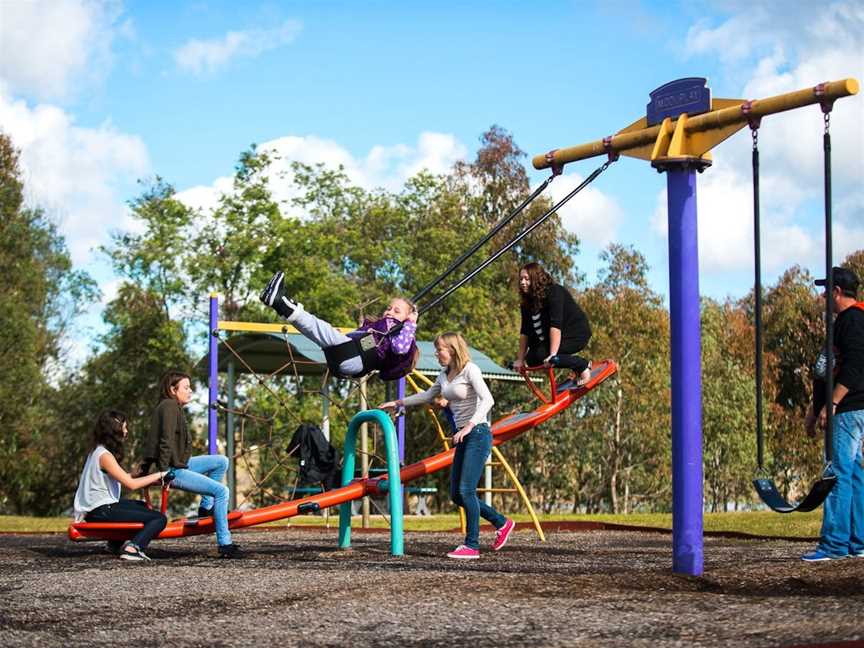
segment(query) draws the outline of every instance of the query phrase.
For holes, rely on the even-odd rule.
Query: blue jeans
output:
[[[862,467],[862,438],[864,438],[864,409],[836,414],[833,419],[832,450],[832,465],[837,481],[824,503],[819,549],[832,556],[843,556],[864,551],[864,467]]]
[[[492,435],[488,424],[483,423],[474,427],[461,443],[456,445],[451,475],[450,495],[453,502],[465,509],[466,519],[466,536],[464,544],[473,549],[479,549],[479,529],[481,516],[499,529],[505,524],[506,518],[477,497],[476,491],[486,460],[490,453],[492,445]]]
[[[232,543],[227,519],[229,491],[227,487],[221,483],[229,465],[227,457],[220,455],[199,455],[191,457],[188,463],[188,468],[182,469],[175,469],[175,478],[171,485],[172,487],[203,495],[199,506],[206,509],[213,508],[217,540],[218,545],[227,545]]]

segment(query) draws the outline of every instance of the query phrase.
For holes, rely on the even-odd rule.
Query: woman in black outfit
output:
[[[566,288],[554,283],[552,277],[536,261],[521,267],[519,275],[519,289],[521,300],[521,323],[518,355],[513,367],[518,370],[525,366],[535,366],[543,364],[571,369],[580,386],[590,380],[590,361],[576,354],[587,346],[591,336],[591,329],[586,315]]]

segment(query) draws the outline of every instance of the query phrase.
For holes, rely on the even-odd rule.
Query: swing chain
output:
[[[826,111],[828,112],[824,112],[823,119],[824,117],[824,131],[825,135],[830,134],[830,116],[831,115],[830,111]]]
[[[758,151],[758,127],[754,128],[751,124],[752,147],[753,151]]]

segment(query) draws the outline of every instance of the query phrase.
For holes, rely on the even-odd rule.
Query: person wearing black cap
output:
[[[816,549],[802,556],[803,560],[811,562],[851,557],[864,558],[864,467],[862,463],[862,440],[864,436],[864,302],[857,302],[859,279],[851,270],[835,266],[832,270],[833,286],[831,294],[827,294],[827,279],[816,280],[816,286],[826,286],[825,298],[833,300],[833,309],[836,314],[834,326],[834,349],[835,363],[834,386],[830,404],[822,396],[824,389],[814,388],[814,400],[805,420],[805,426],[812,435],[817,421],[824,426],[827,414],[825,409],[831,406],[833,413],[831,448],[832,466],[837,481],[824,503],[820,542]]]

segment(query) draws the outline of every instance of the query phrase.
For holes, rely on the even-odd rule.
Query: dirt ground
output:
[[[154,561],[144,564],[122,562],[108,554],[103,543],[72,543],[60,535],[0,535],[0,642],[4,646],[311,646],[736,646],[793,646],[864,641],[864,558],[809,564],[797,559],[811,544],[791,541],[706,537],[704,576],[682,577],[671,573],[671,535],[622,531],[550,532],[543,544],[530,529],[519,529],[500,553],[484,552],[480,561],[459,563],[442,558],[460,539],[456,533],[406,533],[404,558],[390,558],[388,533],[354,533],[352,550],[337,550],[336,530],[289,528],[272,531],[248,531],[234,534],[248,555],[239,561],[218,561],[212,536],[154,542],[149,552]],[[484,525],[483,542],[491,542],[491,532]]]

